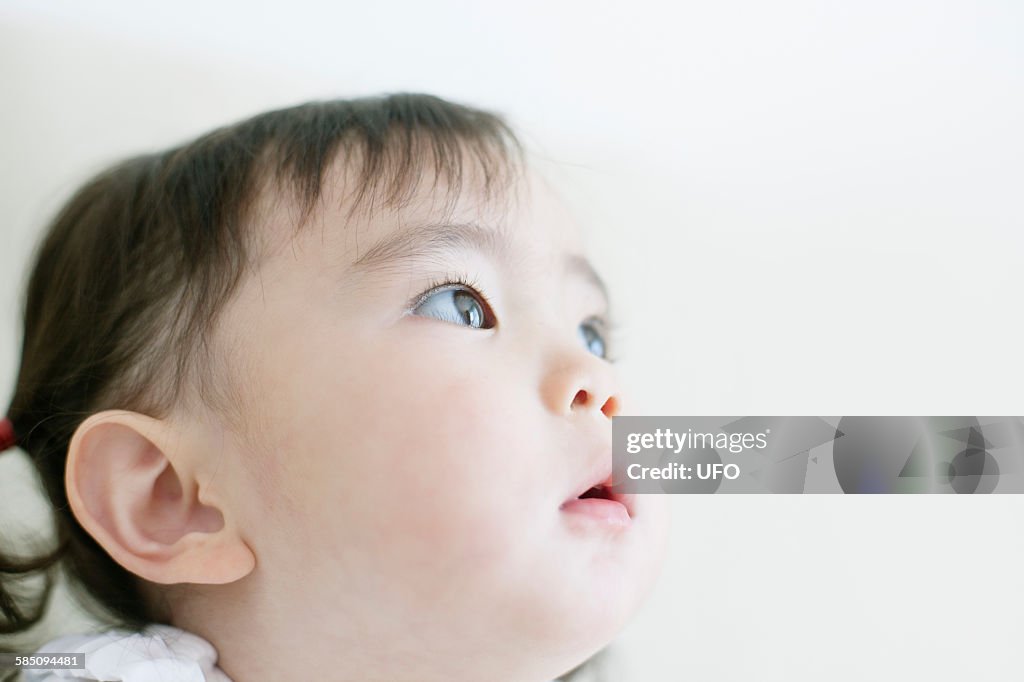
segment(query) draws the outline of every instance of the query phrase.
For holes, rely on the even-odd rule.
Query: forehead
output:
[[[375,248],[405,242],[406,248],[415,248],[418,236],[437,238],[444,225],[471,226],[475,232],[486,232],[493,242],[506,248],[508,256],[543,267],[571,256],[583,256],[582,228],[549,180],[531,166],[517,166],[508,182],[487,191],[479,164],[467,157],[462,164],[460,182],[453,183],[446,177],[429,170],[420,174],[399,206],[390,206],[371,194],[353,212],[357,164],[334,163],[324,176],[320,200],[310,215],[303,221],[298,204],[279,190],[264,190],[254,227],[261,243],[261,262],[286,252],[327,259],[330,266],[350,266],[372,255]],[[452,244],[480,249],[478,243],[458,243],[468,230],[448,230]]]

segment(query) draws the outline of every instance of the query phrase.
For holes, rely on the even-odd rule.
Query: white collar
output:
[[[48,642],[34,653],[85,653],[85,668],[60,670],[22,670],[23,682],[164,682],[171,680],[178,682],[231,682],[230,678],[216,666],[217,652],[211,643],[197,635],[169,625],[151,624],[140,633],[116,629],[94,634],[66,635]]]

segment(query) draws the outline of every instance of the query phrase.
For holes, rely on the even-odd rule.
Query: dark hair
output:
[[[214,131],[182,146],[124,161],[90,179],[61,209],[36,248],[24,298],[24,336],[16,387],[8,412],[21,448],[31,457],[55,514],[56,545],[36,556],[0,554],[0,634],[11,636],[32,628],[45,614],[56,569],[63,568],[73,595],[98,617],[118,627],[136,631],[161,617],[144,597],[137,578],[111,558],[74,518],[65,492],[64,473],[69,443],[78,425],[91,414],[107,409],[125,409],[163,417],[190,391],[232,423],[238,422],[231,378],[218,372],[208,340],[218,315],[244,274],[252,244],[246,224],[265,184],[289,192],[301,209],[300,228],[321,200],[325,175],[337,159],[358,172],[347,175],[348,212],[405,206],[425,172],[447,180],[449,208],[461,192],[466,154],[481,171],[487,200],[511,186],[514,173],[525,164],[524,147],[501,116],[428,95],[401,93],[382,96],[309,103],[266,113]],[[34,591],[24,587],[30,575],[44,578]]]

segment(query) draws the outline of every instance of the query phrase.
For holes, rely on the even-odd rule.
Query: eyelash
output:
[[[406,308],[411,312],[428,298],[440,290],[457,286],[461,286],[471,290],[475,294],[480,297],[484,304],[493,311],[493,306],[491,306],[490,299],[476,278],[457,273],[449,274],[442,278],[432,280],[424,291],[415,297]]]
[[[431,280],[426,289],[411,300],[405,309],[410,312],[415,309],[427,299],[442,289],[460,286],[467,288],[477,295],[493,314],[493,307],[490,302],[490,298],[476,277],[472,277],[461,273],[448,273],[444,277]],[[619,356],[611,354],[611,350],[619,345],[612,340],[620,334],[620,328],[616,320],[603,316],[596,315],[585,318],[581,323],[593,321],[601,332],[605,341],[605,349],[608,355],[602,359],[612,364],[617,362]]]

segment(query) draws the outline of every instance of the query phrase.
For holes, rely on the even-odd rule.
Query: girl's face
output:
[[[243,390],[249,433],[232,441],[236,453],[218,466],[237,470],[219,475],[258,563],[249,580],[275,629],[302,642],[302,656],[349,652],[354,641],[381,668],[400,662],[420,680],[453,679],[452,660],[469,679],[545,679],[566,671],[609,642],[635,610],[661,568],[668,512],[662,496],[636,495],[630,518],[603,519],[561,506],[611,473],[611,417],[624,407],[613,365],[601,357],[600,324],[607,302],[584,258],[578,228],[544,181],[530,171],[519,184],[520,199],[499,211],[472,202],[466,189],[449,227],[438,226],[426,193],[400,216],[385,214],[343,227],[337,198],[329,195],[320,214],[293,240],[290,214],[268,212],[258,221],[268,243],[257,274],[248,279],[222,319],[229,364]]]

